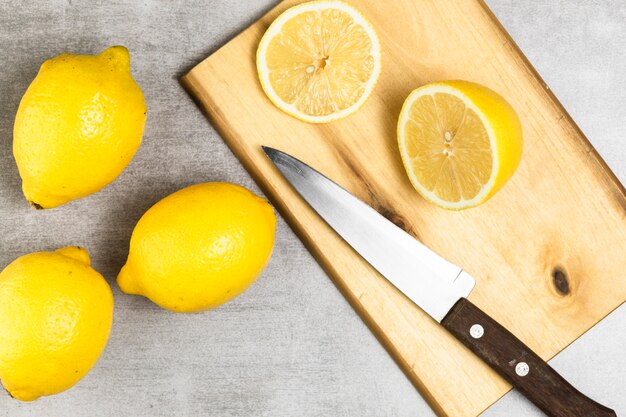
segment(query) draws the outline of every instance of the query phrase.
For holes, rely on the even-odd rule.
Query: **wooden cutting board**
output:
[[[296,156],[332,178],[440,254],[467,270],[478,282],[469,299],[508,328],[544,358],[548,360],[626,300],[626,192],[492,14],[481,0],[350,0],[373,22],[382,43],[383,70],[375,91],[360,111],[345,119],[325,125],[313,125],[301,122],[276,109],[262,92],[256,73],[255,54],[259,39],[275,17],[297,1],[285,1],[183,77],[182,82],[203,109],[233,151],[322,266],[440,416],[477,416],[511,388],[395,289],[348,247],[295,193],[263,154],[260,144],[272,146]],[[517,110],[524,127],[525,146],[522,162],[511,181],[492,199],[480,207],[459,212],[445,211],[423,200],[411,186],[405,174],[396,145],[396,122],[403,102],[411,90],[426,83],[446,79],[465,79],[483,84],[502,94]]]

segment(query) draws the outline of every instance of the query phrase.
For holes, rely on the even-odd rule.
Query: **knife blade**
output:
[[[614,411],[588,398],[573,387],[542,359],[515,336],[467,299],[475,284],[475,280],[469,274],[431,250],[324,175],[292,156],[264,145],[263,150],[281,174],[323,220],[375,269],[419,307],[444,327],[461,342],[502,376],[547,414],[554,417],[595,417],[616,416]]]
[[[318,172],[292,157],[279,151],[264,147],[266,153],[290,183],[331,227],[377,270],[396,287],[439,323],[459,299],[468,296],[475,284],[475,280],[460,268],[441,257],[381,215],[376,211]]]

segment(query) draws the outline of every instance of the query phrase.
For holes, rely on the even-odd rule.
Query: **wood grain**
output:
[[[259,145],[263,144],[288,152],[327,175],[445,257],[467,270],[479,283],[469,298],[545,359],[549,359],[626,300],[626,262],[624,256],[626,229],[626,192],[484,4],[478,0],[397,0],[393,2],[351,1],[371,20],[379,35],[383,52],[383,71],[375,91],[360,111],[345,119],[326,125],[311,125],[298,121],[275,108],[262,92],[257,78],[254,58],[258,41],[275,16],[297,1],[285,1],[183,77],[182,82],[203,109],[234,152],[301,239],[438,414],[448,416],[476,416],[509,390],[510,386],[375,272],[316,216],[266,159]],[[505,97],[519,113],[524,129],[525,147],[521,164],[510,182],[492,199],[480,207],[460,212],[449,212],[427,203],[413,190],[405,174],[396,145],[396,124],[402,103],[411,90],[426,83],[446,79],[464,79],[487,85]]]

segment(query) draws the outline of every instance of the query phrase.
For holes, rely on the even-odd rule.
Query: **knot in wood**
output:
[[[567,274],[563,268],[557,266],[553,269],[552,274],[552,282],[554,287],[558,294],[562,296],[566,296],[570,294],[571,290],[570,289],[570,285]]]

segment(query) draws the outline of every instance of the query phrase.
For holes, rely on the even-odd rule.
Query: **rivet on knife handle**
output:
[[[506,379],[517,389],[549,416],[558,417],[616,417],[615,412],[587,397],[572,386],[551,367],[515,336],[481,310],[463,297],[452,308],[441,324],[467,347]],[[476,326],[480,326],[482,329],[479,333]]]

